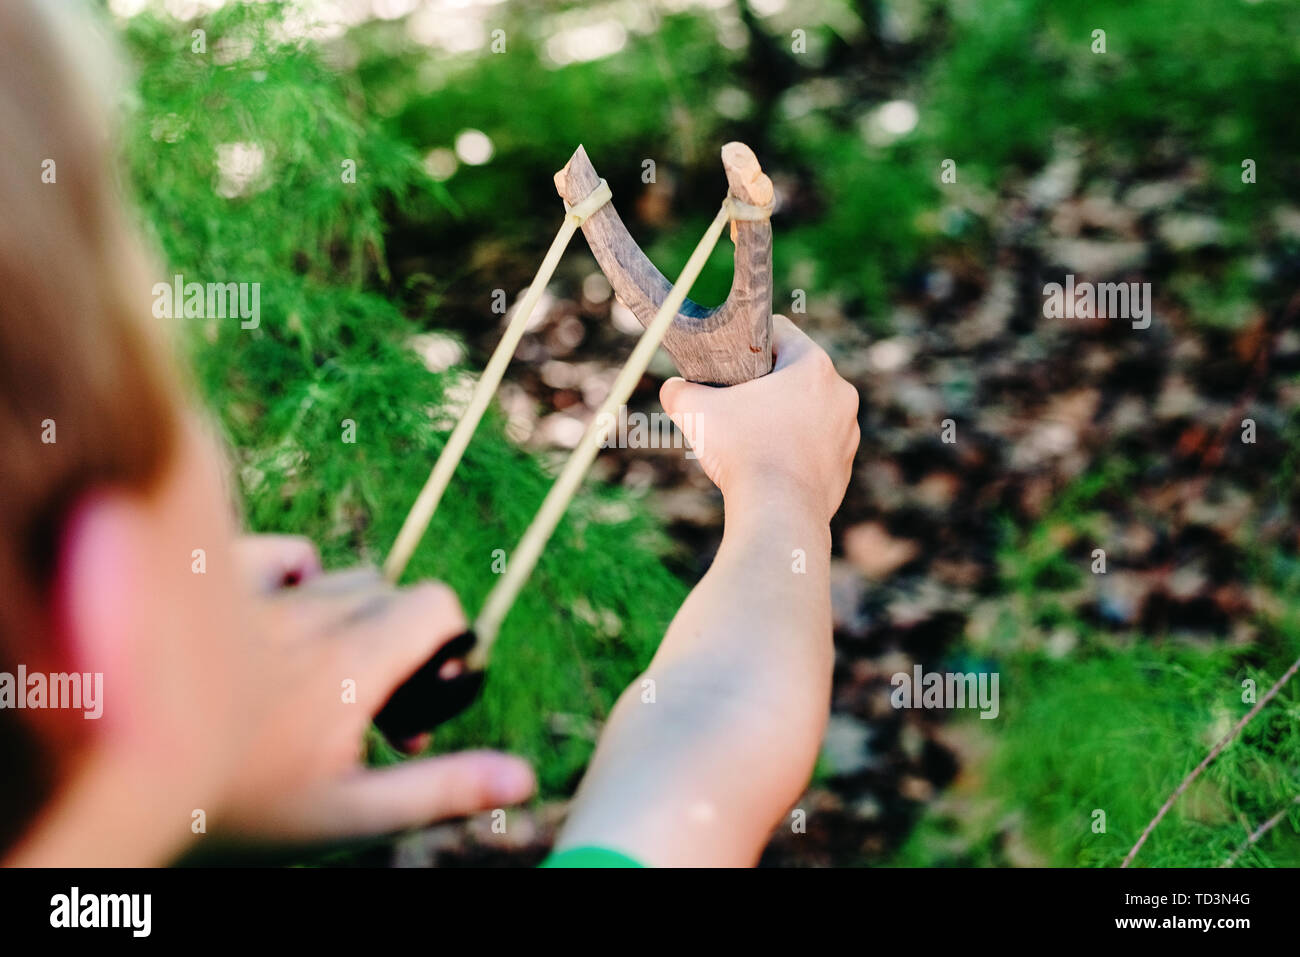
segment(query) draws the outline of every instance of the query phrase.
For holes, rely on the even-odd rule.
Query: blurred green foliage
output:
[[[1070,128],[1132,163],[1163,139],[1172,138],[1184,154],[1207,158],[1214,166],[1214,194],[1233,201],[1223,207],[1243,222],[1258,214],[1265,201],[1292,194],[1300,136],[1295,124],[1278,121],[1288,112],[1300,74],[1295,39],[1300,29],[1300,9],[1291,3],[1208,0],[1191,5],[1170,0],[1139,3],[1110,0],[1082,5],[1053,3],[1048,0],[1005,0],[989,3],[954,3],[952,40],[931,77],[934,142],[956,145],[985,180],[994,181],[1011,165],[1035,169],[1048,158],[1053,134]],[[1254,187],[1241,183],[1241,162],[1255,158],[1262,172]],[[1094,53],[1093,33],[1105,32],[1105,53]]]
[[[748,43],[720,43],[718,25],[697,12],[663,16],[654,31],[630,33],[618,55],[557,68],[546,58],[547,39],[581,15],[582,5],[504,5],[492,26],[506,30],[506,52],[436,59],[405,41],[394,24],[371,24],[355,33],[361,56],[357,71],[373,111],[387,117],[392,134],[422,150],[449,146],[463,128],[483,130],[497,147],[492,164],[458,169],[451,183],[472,224],[508,211],[522,236],[543,235],[555,216],[554,195],[520,170],[556,170],[581,142],[613,187],[625,217],[645,187],[639,178],[646,158],[676,185],[675,217],[661,227],[632,224],[640,240],[667,275],[681,267],[725,187],[716,155],[719,144],[738,137],[754,145],[768,170],[801,180],[795,202],[776,217],[776,308],[787,308],[793,288],[833,299],[877,330],[889,329],[888,308],[928,249],[959,242],[982,249],[982,213],[971,206],[971,190],[992,191],[1042,168],[1062,134],[1083,142],[1091,162],[1134,179],[1160,178],[1189,157],[1209,164],[1209,177],[1186,201],[1226,222],[1230,263],[1268,232],[1268,212],[1300,176],[1300,131],[1285,118],[1299,78],[1294,37],[1300,34],[1300,7],[1290,3],[1207,0],[1192,7],[1169,0],[1138,4],[1112,0],[1080,6],[1041,0],[884,0],[845,7],[829,0],[803,0],[770,17],[743,16]],[[916,129],[885,143],[866,136],[871,114],[885,99],[902,96],[917,104]],[[730,282],[730,250],[723,244],[696,286],[695,297],[709,304],[724,299]],[[900,18],[917,25],[905,38],[882,38],[881,23]],[[944,159],[956,161],[958,190],[939,181]],[[1242,184],[1242,160],[1257,162],[1258,183]],[[806,32],[808,53],[793,53],[791,35]],[[1096,29],[1106,30],[1106,53],[1091,52]],[[1242,270],[1228,270],[1237,293]]]

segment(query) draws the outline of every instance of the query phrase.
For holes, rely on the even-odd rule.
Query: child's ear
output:
[[[140,499],[117,490],[98,490],[87,494],[73,510],[60,540],[52,608],[58,654],[63,667],[71,671],[111,674],[119,694],[126,692],[120,682],[129,678],[133,642],[142,623],[137,618],[143,577],[147,576],[150,529],[148,513]]]

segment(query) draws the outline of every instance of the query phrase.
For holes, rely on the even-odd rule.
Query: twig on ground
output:
[[[1290,805],[1286,805],[1252,833],[1247,838],[1220,867],[1227,868],[1234,866],[1236,861],[1244,852],[1285,818],[1290,809]],[[1290,804],[1300,804],[1300,795],[1296,795]]]
[[[1192,772],[1187,775],[1165,802],[1155,816],[1148,824],[1121,864],[1121,868],[1127,868],[1153,831],[1177,800],[1197,777],[1204,771],[1231,741],[1267,704],[1294,675],[1300,668],[1300,659],[1297,659],[1269,690],[1211,750]]]

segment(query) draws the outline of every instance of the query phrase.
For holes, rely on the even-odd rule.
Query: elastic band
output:
[[[583,221],[607,202],[612,194],[603,178],[596,189],[574,208],[566,207],[566,215],[533,281],[508,322],[507,327],[476,385],[466,408],[439,455],[425,484],[411,507],[385,562],[384,574],[391,583],[398,580],[427,529],[476,428],[498,387],[525,331],[531,315],[539,303],[567,245]]]
[[[733,221],[765,221],[770,219],[774,206],[774,202],[759,206],[746,203],[728,195],[725,201],[729,214],[729,218]]]
[[[593,214],[603,207],[612,198],[612,193],[603,177],[596,188],[584,199],[572,207],[565,202],[566,216],[580,226]]]

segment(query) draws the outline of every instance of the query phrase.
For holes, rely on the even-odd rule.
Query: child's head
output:
[[[216,456],[185,406],[164,331],[151,316],[150,290],[155,279],[118,196],[104,78],[86,77],[87,26],[32,0],[0,2],[0,281],[0,523],[0,680],[31,704],[28,688],[12,687],[17,675],[104,672],[102,718],[86,721],[81,710],[16,710],[12,697],[0,710],[0,765],[6,769],[6,787],[0,790],[0,850],[13,842],[36,808],[89,768],[119,757],[141,764],[166,754],[182,768],[193,761],[196,802],[208,786],[203,729],[186,723],[187,709],[238,679],[240,601],[226,552],[232,533]],[[196,573],[196,549],[204,549],[206,573]]]

